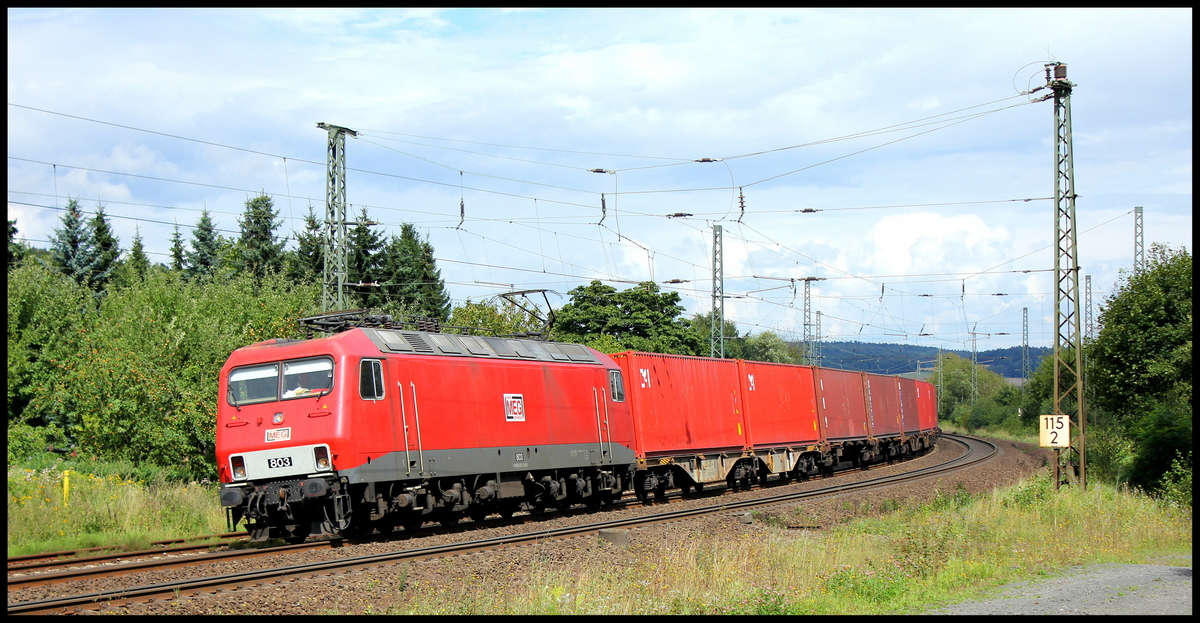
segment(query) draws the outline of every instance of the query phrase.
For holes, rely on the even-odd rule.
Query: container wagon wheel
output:
[[[423,516],[419,515],[405,518],[401,521],[401,525],[406,532],[414,532],[422,527],[424,520]]]

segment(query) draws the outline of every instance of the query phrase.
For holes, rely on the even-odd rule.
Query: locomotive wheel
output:
[[[476,505],[472,505],[467,512],[468,516],[476,523],[483,522],[490,513],[489,509]]]
[[[461,520],[461,515],[457,513],[452,513],[444,516],[439,519],[440,524],[445,527],[451,527],[457,524]]]

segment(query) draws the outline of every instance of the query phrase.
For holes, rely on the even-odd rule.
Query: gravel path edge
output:
[[[1146,564],[1127,564],[1108,563],[1072,567],[1055,577],[1024,581],[1002,586],[994,598],[975,600],[931,610],[924,614],[947,615],[1185,615],[1192,615],[1192,567]]]

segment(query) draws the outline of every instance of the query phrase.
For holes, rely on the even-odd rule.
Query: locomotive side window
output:
[[[384,387],[382,364],[381,360],[371,359],[362,359],[360,366],[360,397],[365,400],[380,400],[384,398]]]
[[[283,363],[283,399],[315,396],[331,388],[333,380],[333,361],[327,358],[291,361]]]
[[[232,371],[229,378],[229,393],[231,399],[240,405],[277,400],[278,393],[278,377],[279,363],[240,368]]]
[[[621,370],[609,370],[610,390],[610,394],[614,402],[624,402],[625,398],[622,375]]]

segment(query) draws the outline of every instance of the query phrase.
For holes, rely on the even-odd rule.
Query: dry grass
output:
[[[580,552],[577,558],[546,555],[524,568],[518,565],[511,577],[409,585],[388,613],[451,614],[848,614],[916,613],[974,596],[1005,583],[1061,570],[1073,565],[1106,562],[1140,562],[1165,554],[1191,552],[1191,510],[1175,508],[1147,496],[1097,485],[1084,492],[1068,487],[1056,493],[1046,477],[1037,477],[1007,489],[973,498],[962,491],[942,495],[929,504],[905,507],[884,516],[858,519],[828,531],[799,533],[777,527],[725,541],[696,535],[659,544],[631,544],[628,549]]]

